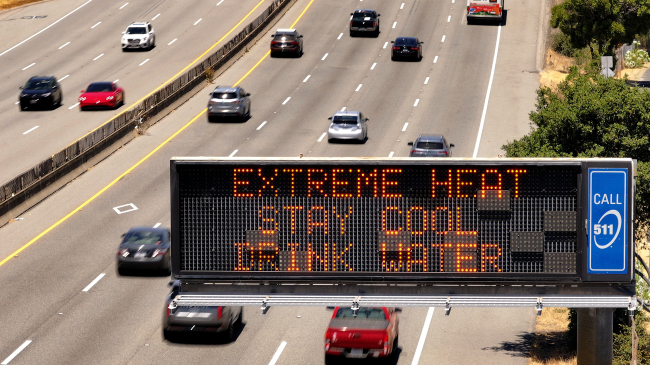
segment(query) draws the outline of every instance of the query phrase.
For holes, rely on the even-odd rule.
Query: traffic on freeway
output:
[[[534,330],[534,308],[457,308],[447,317],[441,309],[415,307],[366,309],[381,334],[376,347],[353,345],[365,337],[364,331],[330,330],[339,311],[317,306],[270,307],[263,315],[259,306],[196,308],[180,308],[169,317],[167,296],[174,292],[174,282],[165,273],[140,271],[118,274],[120,236],[134,227],[170,227],[169,159],[175,156],[271,157],[408,157],[418,136],[442,135],[454,157],[496,157],[501,145],[528,132],[527,113],[533,108],[537,78],[520,70],[535,68],[536,48],[521,49],[521,44],[535,45],[539,31],[530,25],[540,17],[540,4],[514,0],[507,5],[522,17],[511,16],[506,24],[467,24],[465,4],[457,0],[407,1],[296,0],[249,51],[209,85],[141,135],[2,228],[0,278],[5,294],[0,320],[0,360],[4,364],[114,364],[203,363],[218,359],[220,363],[249,364],[324,364],[327,354],[348,357],[345,363],[366,363],[383,358],[394,364],[460,364],[469,363],[522,364],[527,361],[521,341]],[[145,1],[55,0],[4,12],[0,32],[11,35],[1,39],[0,61],[5,65],[0,100],[4,180],[8,180],[135,103],[189,65],[233,29],[241,29],[271,1]],[[20,110],[19,88],[33,76],[54,76],[64,93],[61,107]],[[123,106],[80,113],[77,92],[98,81],[117,83],[128,95]],[[355,136],[366,143],[329,143],[330,117],[359,111]],[[123,52],[122,33],[130,24],[149,22],[155,30],[155,47]],[[276,30],[295,30],[301,39],[300,57],[269,57]],[[423,43],[420,62],[392,62],[393,40],[413,36]],[[371,8],[382,22],[369,36],[350,36],[352,14]],[[233,124],[230,118],[208,118],[209,108],[223,102],[248,105],[232,115],[245,117]],[[334,332],[352,336],[350,346],[332,346]],[[210,103],[216,90],[223,95],[237,89],[240,94]],[[205,318],[216,318],[211,325],[201,325]],[[47,18],[21,19],[47,13]],[[183,318],[172,324],[172,315]],[[333,354],[332,347],[345,349]]]

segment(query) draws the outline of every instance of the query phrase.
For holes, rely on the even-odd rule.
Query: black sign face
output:
[[[401,160],[318,161],[301,159],[293,161],[251,161],[223,160],[200,163],[193,161],[172,161],[172,225],[175,274],[239,275],[243,277],[359,278],[365,280],[376,278],[420,281],[470,280],[524,280],[533,278],[579,282],[584,241],[579,224],[583,213],[579,208],[581,163],[548,164],[459,162],[455,164],[435,162],[419,163]]]

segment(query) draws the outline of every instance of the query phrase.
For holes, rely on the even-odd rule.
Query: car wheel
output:
[[[395,61],[396,59],[394,55],[391,55],[391,61]]]
[[[354,37],[355,35],[355,33],[354,32],[350,30],[349,35],[351,36],[349,37]]]
[[[241,309],[237,319],[235,322],[235,328],[240,329],[243,323],[243,309]]]
[[[399,336],[396,336],[393,342],[392,350],[391,355],[395,355],[397,351],[398,347],[398,342]]]
[[[250,104],[246,114],[246,119],[250,119],[251,115]]]
[[[375,31],[374,36],[377,37],[379,36],[380,32],[380,30],[378,26],[377,29]]]
[[[233,322],[228,328],[224,334],[224,340],[227,342],[233,342],[235,339],[236,330],[238,327],[236,328]]]

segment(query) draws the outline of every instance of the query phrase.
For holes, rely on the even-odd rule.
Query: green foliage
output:
[[[518,140],[510,142],[502,147],[508,157],[629,157],[637,160],[636,205],[637,226],[650,221],[650,93],[642,88],[628,86],[624,80],[603,77],[593,73],[581,76],[574,67],[564,82],[559,84],[557,91],[544,87],[537,90],[536,110],[528,114],[535,128],[532,132]]]
[[[646,51],[638,48],[633,49],[635,50],[629,51],[625,54],[625,64],[626,68],[636,68],[644,66],[645,62],[650,62],[650,57]],[[640,42],[634,40],[634,44],[638,47]]]
[[[615,46],[624,43],[631,43],[637,34],[647,33],[650,29],[650,0],[567,0],[561,4],[552,7],[551,27],[559,28],[570,37],[572,45],[576,48],[590,47],[594,58],[598,58],[601,55],[612,55]]]
[[[618,330],[613,333],[613,364],[625,365],[630,364],[631,356],[631,346],[632,340],[631,327],[626,324],[620,324]],[[649,349],[650,341],[650,336],[645,329],[648,319],[645,314],[638,311],[634,314],[635,329],[638,335],[637,356],[637,364],[650,364],[650,353]]]
[[[558,32],[551,35],[551,46],[554,51],[563,55],[567,57],[573,57],[576,51],[576,49],[573,45],[569,36],[562,32]]]

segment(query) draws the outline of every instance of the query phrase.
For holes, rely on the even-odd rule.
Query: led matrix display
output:
[[[473,277],[531,273],[576,276],[577,231],[576,214],[581,168],[575,165],[540,166],[534,165],[472,165],[374,164],[278,163],[256,164],[253,160],[215,164],[181,164],[174,166],[177,172],[180,245],[180,270],[184,272],[243,272],[247,274],[282,272],[315,273],[413,273],[438,275],[470,273]]]

